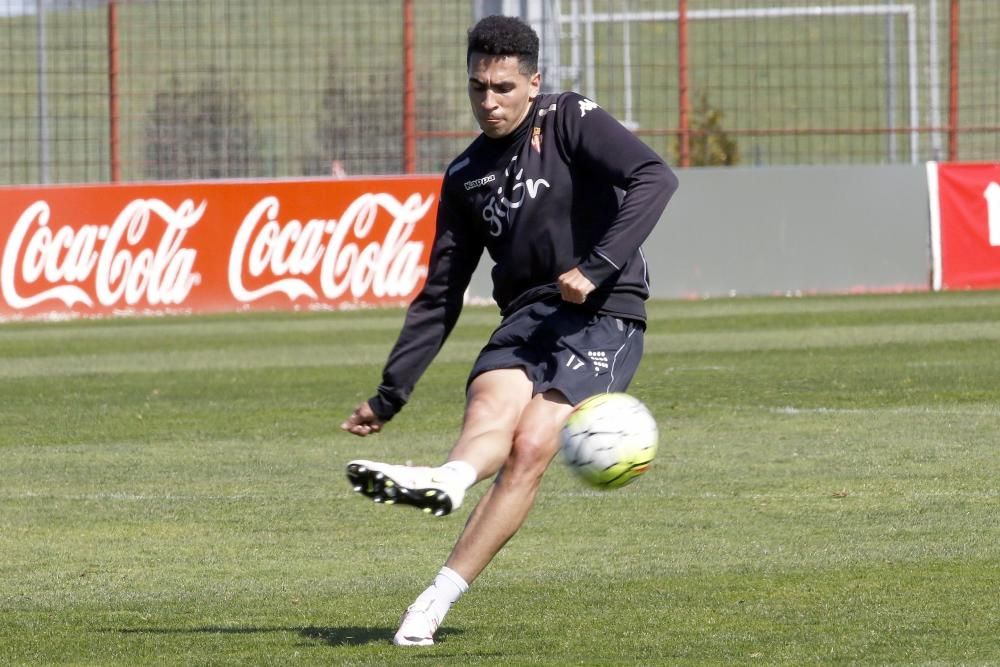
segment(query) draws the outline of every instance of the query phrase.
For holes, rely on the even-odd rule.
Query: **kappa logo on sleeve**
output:
[[[585,98],[585,99],[579,101],[579,105],[581,113],[581,117],[585,116],[587,112],[600,107],[597,103]]]

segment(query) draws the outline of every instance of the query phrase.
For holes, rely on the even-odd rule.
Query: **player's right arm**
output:
[[[463,305],[464,294],[483,251],[483,240],[471,229],[460,208],[449,197],[446,187],[442,187],[438,210],[435,235],[425,284],[408,308],[402,329],[383,369],[382,380],[374,395],[356,408],[350,417],[340,425],[343,430],[362,436],[377,432],[408,402],[413,387],[441,348],[457,321]]]
[[[362,437],[370,434],[379,432],[384,422],[373,413],[368,401],[364,401],[356,407],[349,417],[340,425],[341,429]]]

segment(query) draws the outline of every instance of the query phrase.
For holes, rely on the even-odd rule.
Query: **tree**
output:
[[[145,175],[157,180],[235,178],[265,175],[256,130],[243,92],[229,87],[216,75],[210,75],[193,90],[184,90],[175,77],[169,89],[156,94],[153,107],[147,115]]]
[[[740,160],[738,147],[734,139],[730,137],[722,127],[723,112],[711,106],[707,99],[707,94],[701,93],[698,99],[698,103],[692,111],[692,120],[689,141],[689,166],[732,166],[738,164]],[[674,145],[674,154],[675,162],[680,162],[680,148],[678,140]]]

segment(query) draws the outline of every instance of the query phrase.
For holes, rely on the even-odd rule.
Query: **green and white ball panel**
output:
[[[633,481],[648,470],[656,454],[658,439],[656,422],[644,404],[633,396],[623,393],[608,393],[593,396],[580,403],[567,419],[561,431],[561,449],[566,463],[579,477],[592,486],[607,489],[619,488]]]

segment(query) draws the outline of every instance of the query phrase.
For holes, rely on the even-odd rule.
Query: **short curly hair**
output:
[[[492,55],[518,56],[520,72],[531,76],[538,71],[539,38],[531,27],[518,18],[498,15],[492,15],[482,19],[468,31],[467,67],[471,62],[471,53],[476,52]]]

